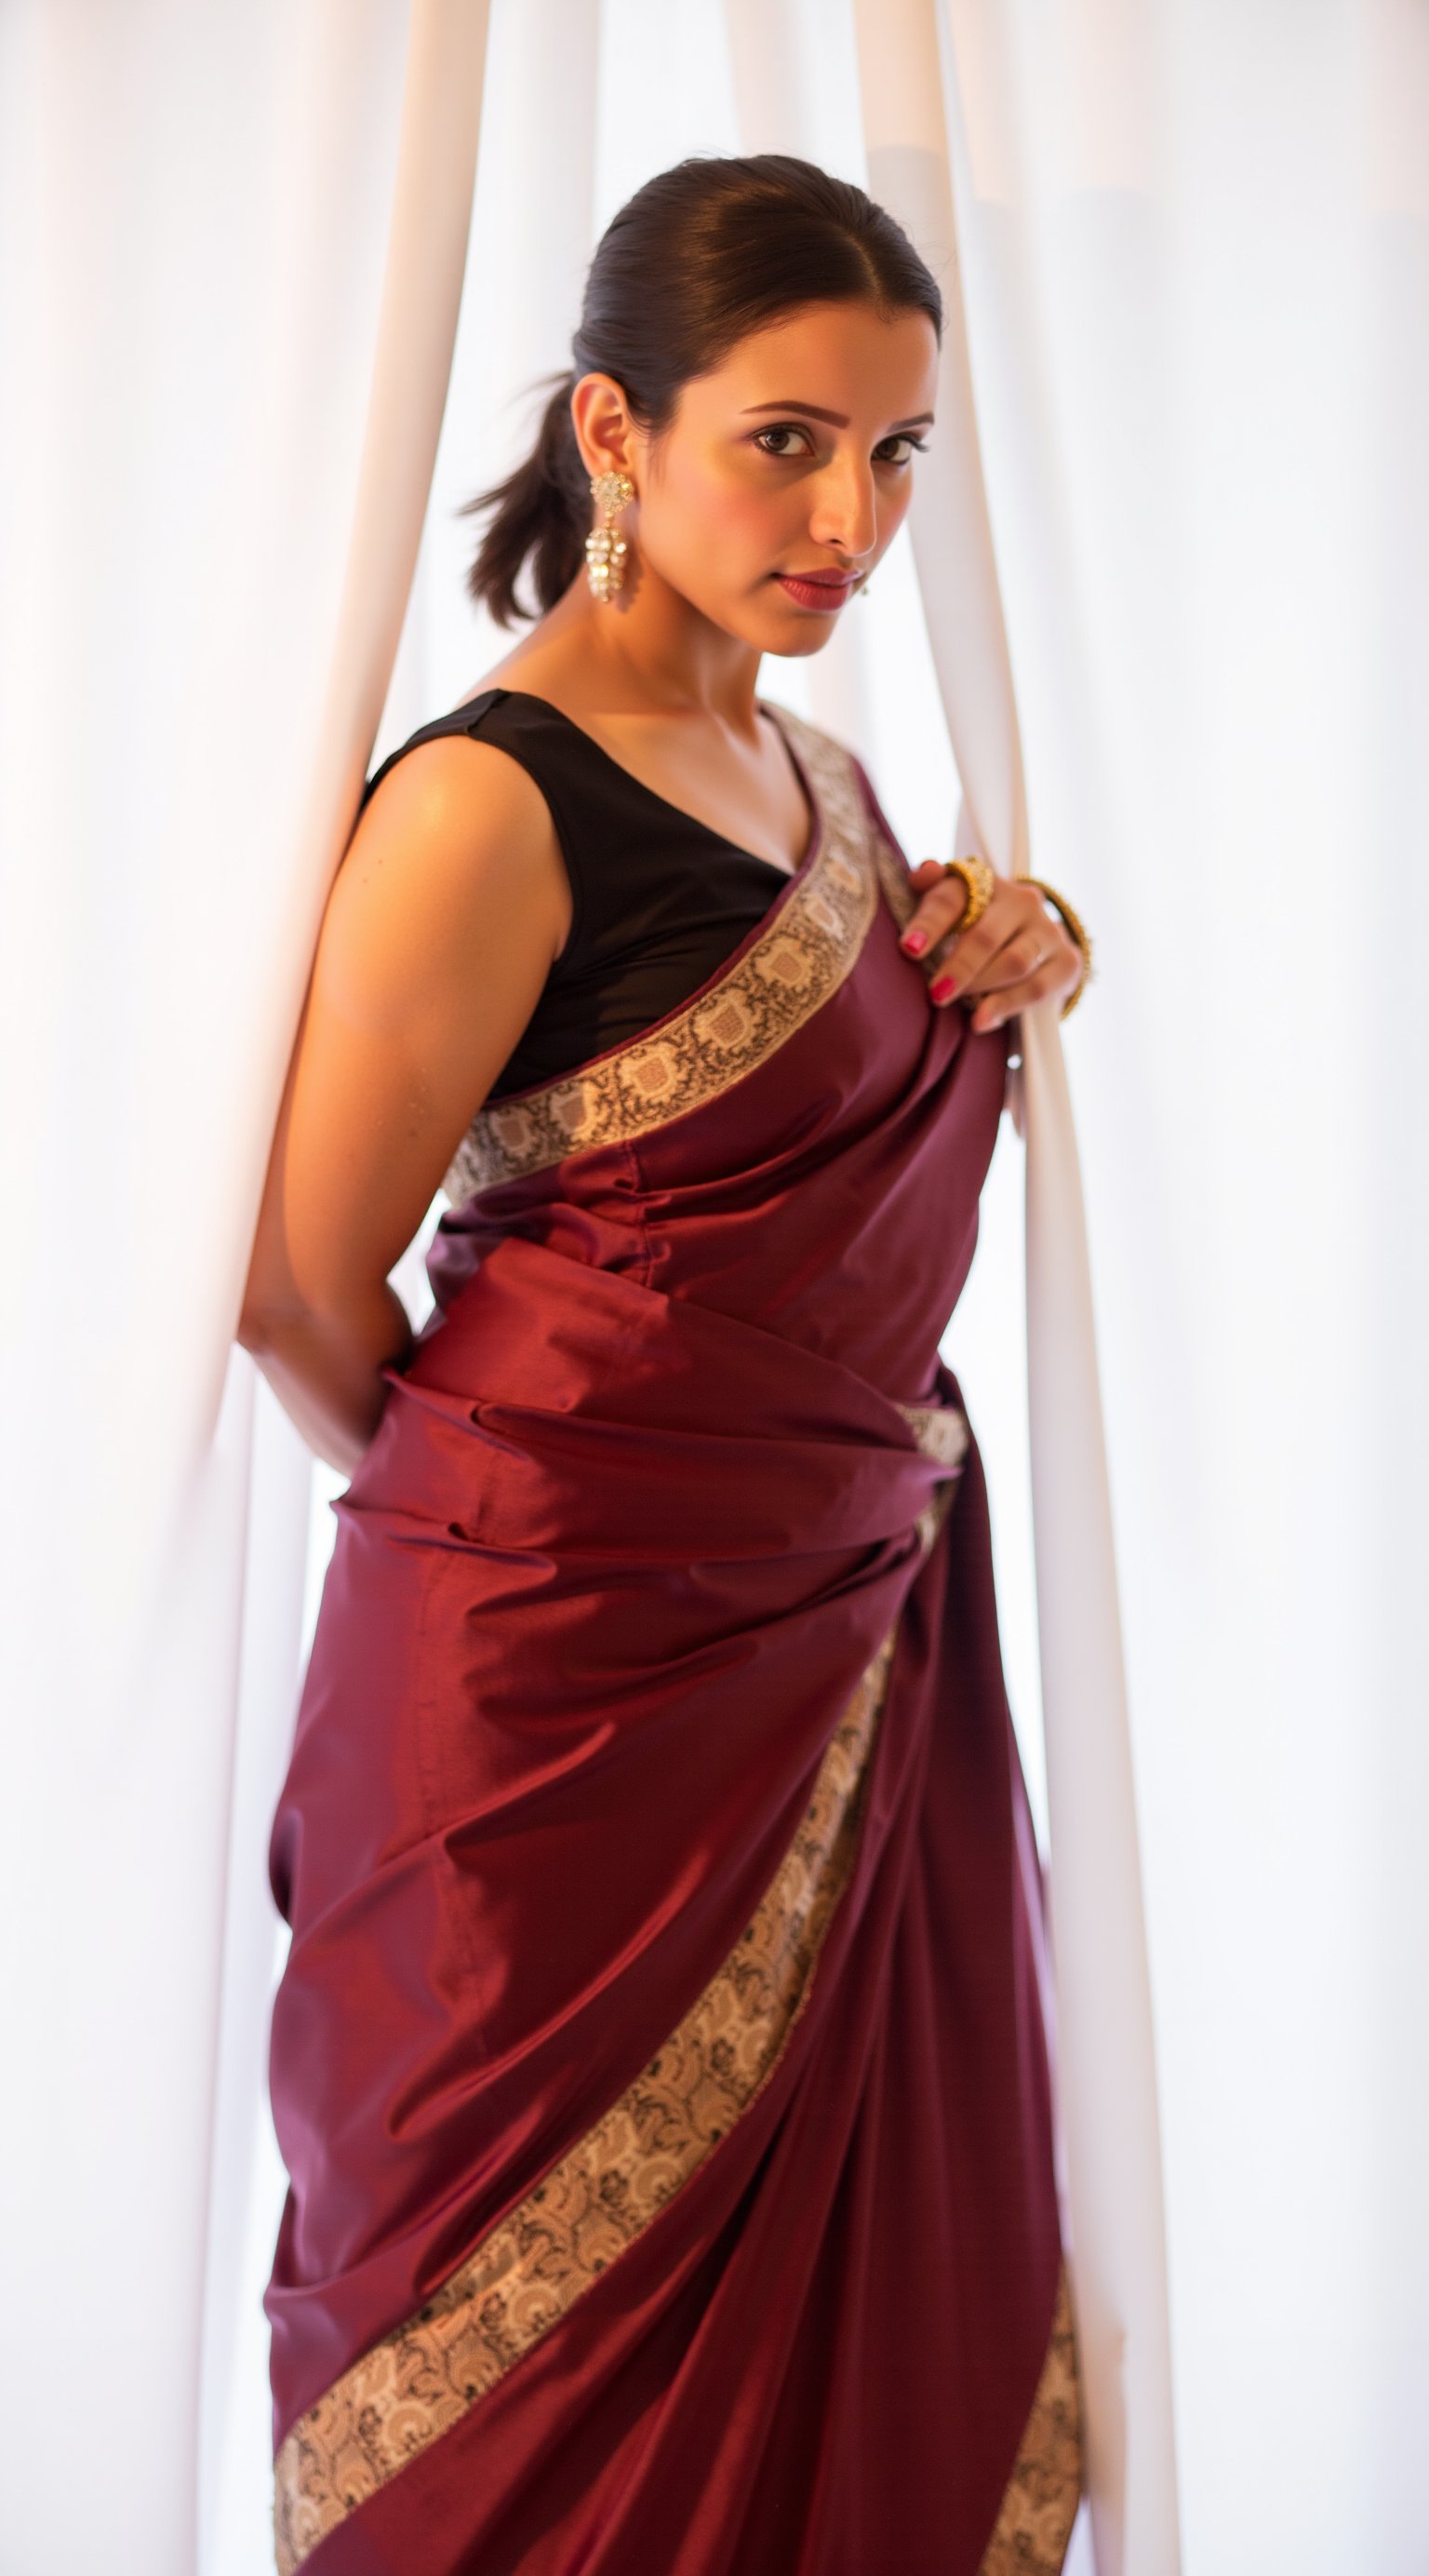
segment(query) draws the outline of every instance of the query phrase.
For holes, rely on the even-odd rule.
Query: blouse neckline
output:
[[[791,870],[735,843],[726,835],[656,791],[612,755],[597,738],[553,702],[536,693],[496,685],[459,704],[452,712],[458,714],[498,695],[522,699],[541,708],[579,734],[607,766],[617,772],[633,788],[666,811],[734,853],[767,870],[783,886],[790,886],[804,877],[823,844],[825,825],[823,812],[813,781],[792,743],[775,704],[756,697],[756,706],[775,724],[805,796],[810,815],[810,828],[805,850],[797,866]]]

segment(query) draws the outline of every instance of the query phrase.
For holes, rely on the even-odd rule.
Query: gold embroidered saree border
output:
[[[897,1408],[909,1424],[919,1448],[951,1471],[960,1468],[965,1460],[970,1440],[970,1427],[966,1416],[957,1405],[936,1403],[914,1405],[900,1403]]]
[[[873,860],[884,895],[900,933],[911,918],[919,898],[912,886],[910,872],[902,857],[884,837],[881,831],[870,823],[870,838]]]
[[[833,738],[782,707],[769,706],[808,771],[821,819],[820,844],[808,869],[763,931],[709,993],[588,1067],[477,1112],[441,1183],[450,1201],[460,1205],[475,1192],[549,1168],[571,1155],[645,1135],[721,1095],[787,1041],[837,989],[855,964],[877,904],[879,880],[893,852],[880,857],[850,756]]]
[[[852,1868],[858,1842],[863,1788],[887,1690],[897,1633],[895,1621],[862,1675],[828,1744],[799,1830],[740,1941],[661,2050],[597,2123],[487,2236],[419,2311],[356,2361],[290,2430],[275,2463],[274,2527],[278,2576],[293,2576],[324,2537],[477,2402],[654,2219],[771,2079],[808,1996],[825,1932]],[[898,1405],[919,1448],[947,1472],[916,1526],[925,1559],[950,1508],[971,1433],[959,1406]]]
[[[897,1408],[909,1425],[919,1450],[935,1459],[952,1477],[959,1474],[965,1461],[971,1438],[969,1421],[959,1406],[948,1404],[899,1404]],[[952,1499],[952,1485],[942,1484],[917,1516],[915,1526],[925,1557],[931,1550]]]
[[[1049,2343],[1016,2460],[977,2576],[1060,2576],[1085,2484],[1081,2389],[1066,2257],[1060,2268]]]
[[[314,2548],[370,2495],[457,2422],[571,2307],[691,2177],[771,2078],[806,2002],[828,1924],[850,1874],[858,1843],[863,1786],[884,1703],[897,1631],[895,1622],[863,1674],[830,1740],[797,1834],[741,1939],[667,2042],[599,2121],[484,2239],[418,2312],[356,2361],[287,2434],[275,2464],[274,2522],[278,2576],[293,2576]]]

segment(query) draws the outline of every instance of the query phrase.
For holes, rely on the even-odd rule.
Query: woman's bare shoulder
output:
[[[574,903],[550,811],[531,776],[505,752],[462,736],[441,736],[407,750],[373,789],[358,819],[327,898],[314,966],[314,997],[324,1011],[385,1044],[387,1032],[404,1046],[420,1032],[425,1054],[453,1057],[459,1086],[480,1096],[480,1086],[504,1061],[570,931]]]
[[[473,733],[454,732],[412,741],[385,765],[364,806],[353,842],[364,832],[369,840],[397,831],[438,839],[464,838],[473,843],[504,842],[512,828],[538,839],[550,820],[547,803],[530,771],[501,746]]]

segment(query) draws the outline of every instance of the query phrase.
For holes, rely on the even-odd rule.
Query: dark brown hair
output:
[[[463,513],[493,513],[468,575],[468,590],[503,629],[552,608],[579,571],[592,514],[588,477],[575,437],[569,398],[580,376],[598,370],[620,383],[639,427],[656,438],[671,424],[684,383],[719,366],[739,339],[802,307],[822,301],[870,301],[884,314],[916,309],[928,314],[941,343],[944,307],[937,283],[899,224],[860,188],[797,156],[761,154],[749,156],[692,156],[648,181],[613,217],[592,256],[569,370],[539,382],[550,391],[532,453],[508,478],[465,504]],[[517,580],[528,565],[538,607],[528,609],[517,596]]]

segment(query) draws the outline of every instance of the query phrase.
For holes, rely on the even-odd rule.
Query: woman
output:
[[[272,1842],[273,1888],[294,1936],[272,2029],[273,2110],[291,2181],[271,2283],[279,2568],[399,2576],[942,2576],[1061,2567],[1081,2483],[1075,2350],[1057,2211],[1037,1856],[999,1662],[985,1492],[976,1445],[937,1347],[968,1269],[1018,1009],[1081,988],[1085,955],[1035,888],[904,860],[858,761],[827,735],[755,695],[761,655],[817,652],[901,525],[933,414],[942,305],[907,237],[861,192],[794,158],[689,160],[639,191],[598,246],[572,351],[529,462],[494,494],[471,586],[509,626],[528,578],[541,613],[481,688],[378,770],[328,904],[273,1151],[241,1334],[316,1450],[350,1472]],[[427,1259],[438,1309],[417,1337],[386,1280],[443,1181],[451,1202]]]

